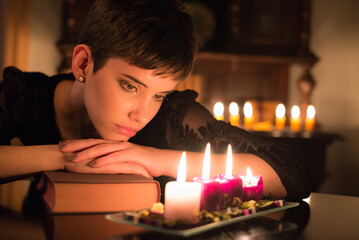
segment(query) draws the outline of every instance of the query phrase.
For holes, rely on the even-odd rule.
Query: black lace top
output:
[[[166,100],[153,120],[134,137],[128,140],[134,143],[159,148],[192,151],[204,151],[206,143],[210,141],[213,152],[225,153],[228,143],[232,145],[233,151],[238,153],[243,152],[255,154],[265,161],[276,171],[287,191],[287,199],[294,200],[302,199],[310,194],[311,186],[309,174],[303,164],[287,152],[287,147],[272,142],[222,121],[215,120],[208,110],[195,101],[198,94],[190,89],[182,92],[176,91],[168,95]],[[57,144],[61,137],[56,125],[53,100],[55,88],[59,82],[68,79],[74,79],[73,74],[66,74],[49,77],[41,73],[31,72],[23,72],[13,67],[9,67],[4,70],[3,79],[0,85],[0,145],[8,145],[13,137],[19,137],[24,145]]]

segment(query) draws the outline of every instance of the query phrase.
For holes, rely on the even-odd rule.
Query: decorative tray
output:
[[[122,212],[113,214],[107,214],[106,219],[119,223],[132,225],[156,232],[169,235],[187,237],[191,236],[211,230],[238,222],[243,221],[261,216],[267,214],[299,206],[299,203],[295,202],[284,202],[283,206],[272,208],[265,210],[258,211],[247,215],[238,216],[228,219],[196,226],[190,228],[182,229],[176,229],[165,227],[159,225],[142,222],[135,218],[129,217],[137,214],[141,211],[126,212]]]

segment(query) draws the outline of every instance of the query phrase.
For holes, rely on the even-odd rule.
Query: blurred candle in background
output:
[[[291,110],[291,115],[290,124],[291,130],[295,131],[299,131],[300,129],[300,108],[296,105],[294,105]]]
[[[246,102],[244,105],[243,111],[244,113],[244,124],[245,128],[250,129],[252,128],[254,118],[253,115],[253,108],[251,103],[250,102]]]
[[[309,105],[307,108],[307,112],[305,120],[305,127],[306,131],[313,131],[315,123],[315,109],[313,105]]]
[[[239,122],[240,118],[239,113],[239,108],[237,103],[233,102],[231,102],[229,106],[229,114],[230,112],[229,119],[230,123],[232,126],[236,126],[239,127]]]
[[[217,102],[214,106],[213,110],[214,116],[218,121],[223,121],[224,119],[224,106],[222,102]]]
[[[286,112],[285,107],[283,104],[278,104],[276,108],[276,117],[275,121],[276,125],[276,129],[281,130],[284,128],[286,119],[285,112]]]
[[[200,211],[200,207],[201,193],[202,185],[197,182],[186,182],[186,155],[183,151],[180,161],[178,169],[177,177],[177,181],[171,181],[166,184],[165,189],[165,219],[176,220],[182,219],[192,222],[198,222],[197,216]]]

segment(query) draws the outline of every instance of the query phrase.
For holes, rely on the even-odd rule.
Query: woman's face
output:
[[[102,138],[112,140],[119,140],[126,141],[144,127],[157,113],[165,96],[175,88],[177,82],[171,77],[156,76],[153,70],[145,70],[129,64],[120,58],[110,58],[107,62],[105,66],[93,74],[87,75],[84,94],[84,99],[88,114],[94,126]]]

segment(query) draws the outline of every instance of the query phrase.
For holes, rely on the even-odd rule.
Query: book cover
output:
[[[37,188],[41,193],[44,201],[50,213],[80,213],[103,212],[112,212],[137,210],[151,207],[155,203],[160,201],[160,187],[158,182],[140,175],[122,174],[93,174],[73,173],[62,171],[46,171],[41,174],[41,179],[37,184]]]

